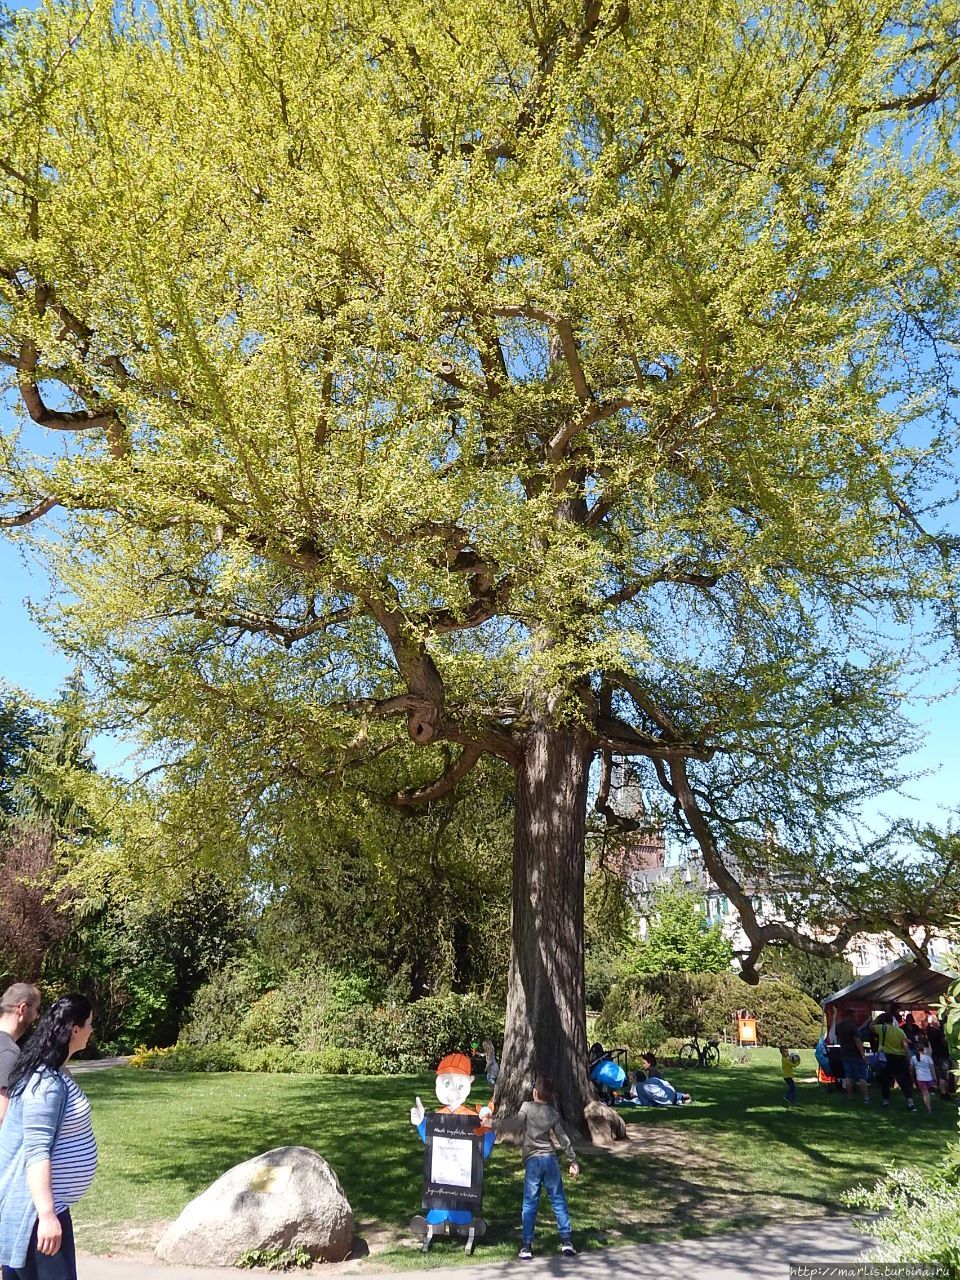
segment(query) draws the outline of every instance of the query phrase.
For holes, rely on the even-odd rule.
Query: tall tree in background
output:
[[[721,973],[730,969],[733,959],[733,946],[724,935],[721,923],[707,921],[705,897],[686,884],[678,874],[654,887],[649,897],[647,931],[636,953],[636,970],[645,973],[677,972],[690,973]]]
[[[106,691],[148,738],[169,742],[170,784],[218,806],[244,846],[234,764],[264,804],[296,794],[317,805],[383,754],[399,780],[394,805],[430,805],[490,754],[514,774],[512,955],[500,1104],[515,1107],[535,1066],[550,1067],[569,1117],[581,1120],[588,1100],[583,985],[583,850],[591,762],[600,760],[599,810],[606,813],[612,761],[631,757],[737,910],[750,941],[745,974],[770,940],[826,951],[857,929],[831,896],[852,861],[840,818],[889,783],[902,742],[900,659],[885,650],[886,620],[950,598],[949,540],[926,528],[925,496],[951,449],[949,336],[957,334],[957,16],[948,0],[900,0],[887,6],[543,0],[490,4],[162,0],[145,7],[57,0],[6,25],[0,71],[0,355],[30,423],[3,446],[5,524],[25,528],[60,507],[59,576],[73,596],[58,623],[67,644],[94,657]],[[814,941],[786,920],[760,924],[738,876],[801,874],[834,937]]]
[[[25,762],[41,723],[40,718],[30,707],[27,701],[18,690],[4,684],[0,686],[0,822],[13,811],[15,787],[25,767]]]

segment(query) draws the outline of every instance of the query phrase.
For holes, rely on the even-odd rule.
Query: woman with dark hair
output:
[[[0,1136],[0,1261],[19,1280],[76,1280],[76,1262],[70,1208],[89,1188],[97,1167],[97,1148],[91,1126],[89,1101],[64,1068],[72,1055],[85,1048],[92,1031],[92,1006],[85,996],[73,994],[59,998],[39,1020],[9,1079],[10,1102]]]

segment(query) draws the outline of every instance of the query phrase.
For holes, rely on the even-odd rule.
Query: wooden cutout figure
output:
[[[422,1251],[427,1252],[437,1232],[466,1236],[465,1253],[472,1254],[475,1239],[485,1233],[486,1223],[479,1213],[482,1207],[483,1163],[491,1153],[495,1140],[490,1120],[492,1109],[485,1106],[477,1110],[465,1104],[474,1079],[469,1057],[461,1052],[444,1056],[437,1068],[436,1093],[442,1107],[428,1115],[419,1096],[410,1113],[410,1118],[426,1148],[424,1166],[423,1213],[411,1220],[411,1231],[422,1239]]]

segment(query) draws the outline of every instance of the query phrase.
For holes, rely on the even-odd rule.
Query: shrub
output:
[[[302,1051],[283,1046],[271,1046],[261,1049],[250,1049],[241,1052],[238,1057],[239,1069],[246,1072],[309,1074],[367,1075],[381,1074],[381,1062],[375,1055],[360,1050],[329,1047],[316,1051]]]
[[[179,1045],[164,1049],[138,1049],[129,1064],[139,1068],[174,1072],[237,1071],[257,1073],[326,1074],[372,1075],[381,1073],[381,1062],[374,1054],[356,1049],[328,1048],[312,1052],[298,1050],[281,1044],[252,1050],[228,1041],[204,1046]]]
[[[445,1054],[454,1051],[468,1051],[472,1042],[489,1038],[499,1043],[502,1039],[503,1015],[502,1010],[491,1010],[477,995],[429,996],[411,1004],[394,1009],[364,1005],[344,1016],[340,1026],[338,1039],[344,1046],[366,1049],[381,1058],[386,1073],[414,1073],[432,1069]]]
[[[601,1010],[612,988],[632,971],[632,958],[619,952],[588,950],[585,957],[585,996],[588,1009]]]
[[[758,1039],[760,1043],[776,1046],[782,1044],[793,1047],[814,1045],[820,1037],[822,1014],[820,1007],[808,996],[789,983],[772,980],[762,980],[757,988],[752,1007],[757,1016]]]
[[[708,974],[663,973],[628,977],[612,989],[597,1025],[597,1033],[604,1041],[616,1039],[619,1028],[656,1016],[661,1019],[666,1037],[689,1038],[692,1034],[726,1036],[735,1042],[737,1033],[736,1018],[738,1009],[748,1008],[757,1016],[759,1042],[774,1045],[785,1042],[793,1046],[813,1045],[820,1036],[820,1008],[808,997],[787,983],[764,979],[758,986],[749,986],[733,973]]]
[[[239,1033],[244,1020],[267,986],[265,972],[254,962],[239,959],[225,966],[197,991],[190,1005],[179,1038],[179,1043],[201,1046],[234,1039]]]
[[[235,1265],[239,1268],[264,1268],[270,1271],[287,1271],[299,1268],[308,1268],[312,1266],[312,1257],[302,1246],[281,1246],[270,1248],[259,1248],[247,1250],[238,1256]]]
[[[631,986],[629,997],[620,1005],[628,1015],[617,1023],[598,1021],[596,1033],[608,1043],[608,1047],[627,1047],[631,1059],[637,1059],[644,1051],[655,1051],[669,1037],[663,1018],[663,1003],[660,995],[650,994],[643,986]]]
[[[680,1037],[668,1037],[657,1046],[655,1051],[659,1061],[663,1064],[677,1062],[679,1059],[680,1049],[686,1041]]]
[[[228,1041],[205,1045],[195,1045],[179,1044],[168,1048],[154,1049],[141,1048],[130,1058],[130,1065],[139,1068],[173,1072],[226,1072],[239,1070],[239,1054],[236,1046]]]
[[[264,971],[254,964],[237,962],[218,972],[195,997],[180,1041],[199,1045],[234,1039],[252,1048],[282,1044],[310,1051],[342,1044],[341,1025],[357,1007],[370,999],[370,984],[364,979],[339,974],[311,961],[288,973],[279,984],[268,989]]]
[[[236,963],[219,972],[198,994],[179,1044],[197,1048],[229,1041],[246,1053],[277,1051],[322,1054],[349,1051],[363,1053],[364,1070],[376,1073],[414,1073],[434,1068],[441,1057],[452,1051],[468,1051],[472,1043],[488,1038],[502,1042],[503,1013],[472,994],[428,997],[408,1005],[385,1008],[360,999],[370,994],[366,983],[312,965],[290,973],[279,986],[264,992],[249,968]],[[275,1054],[262,1061],[295,1061]],[[256,1070],[285,1070],[293,1068],[263,1066]],[[361,1070],[347,1067],[332,1070]]]
[[[955,1159],[932,1172],[911,1168],[893,1169],[870,1190],[861,1186],[843,1196],[845,1203],[879,1214],[875,1220],[863,1224],[862,1229],[872,1237],[870,1261],[880,1263],[942,1264],[950,1277],[960,1277],[960,1233],[956,1230],[960,1216],[960,1180]]]
[[[299,1010],[291,1010],[289,996],[284,988],[267,990],[247,1011],[238,1028],[237,1037],[240,1042],[252,1046],[293,1046],[299,1042]]]

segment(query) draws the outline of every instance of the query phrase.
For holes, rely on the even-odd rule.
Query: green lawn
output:
[[[757,1050],[747,1065],[708,1071],[670,1072],[675,1083],[694,1094],[695,1104],[685,1108],[626,1110],[630,1139],[622,1153],[587,1152],[580,1179],[566,1183],[577,1241],[582,1247],[708,1233],[775,1219],[841,1212],[840,1193],[861,1181],[870,1181],[891,1162],[932,1164],[957,1137],[957,1107],[935,1103],[934,1116],[907,1114],[899,1094],[888,1111],[854,1102],[801,1081],[797,1108],[784,1106],[776,1051]],[[433,1096],[430,1078],[239,1075],[172,1075],[117,1068],[80,1077],[92,1101],[102,1163],[94,1187],[75,1212],[79,1245],[94,1252],[152,1246],[161,1222],[175,1217],[186,1202],[232,1165],[272,1147],[293,1143],[314,1147],[331,1162],[340,1177],[365,1239],[391,1266],[423,1261],[408,1245],[406,1226],[419,1207],[423,1149],[407,1118],[414,1095]],[[482,1250],[484,1258],[511,1256],[516,1246],[523,1171],[515,1148],[497,1146],[486,1169],[484,1212],[492,1227]],[[442,1241],[429,1255],[437,1264],[454,1262],[463,1253]],[[548,1248],[556,1237],[546,1203],[539,1218]],[[813,1054],[804,1054],[799,1076],[812,1072]]]

